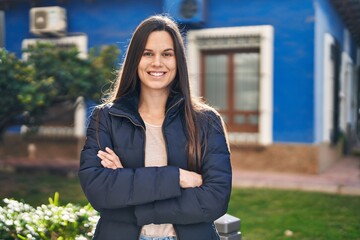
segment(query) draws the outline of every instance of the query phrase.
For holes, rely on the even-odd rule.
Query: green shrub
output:
[[[4,49],[0,48],[0,95],[3,99],[0,103],[0,138],[10,126],[23,124],[36,126],[41,125],[43,116],[47,113],[48,109],[56,104],[68,101],[74,102],[80,96],[99,103],[103,93],[106,94],[116,76],[116,72],[118,57],[120,51],[114,44],[96,48],[91,48],[86,59],[80,58],[77,48],[62,49],[50,43],[39,43],[23,51],[28,54],[27,61],[17,58],[15,54],[9,52]]]
[[[59,194],[55,193],[54,199],[49,198],[49,204],[36,207],[33,207],[28,204],[11,199],[6,198],[2,201],[6,204],[0,208],[0,239],[8,240],[13,239],[19,239],[23,240],[27,239],[60,240],[83,240],[92,238],[99,215],[89,204],[83,207],[76,205],[70,203],[64,206],[59,206]]]

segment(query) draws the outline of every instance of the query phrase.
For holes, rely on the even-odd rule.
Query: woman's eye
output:
[[[144,51],[143,56],[152,56],[152,53],[150,52],[145,52]]]
[[[167,52],[162,54],[164,55],[162,56],[169,57],[173,56],[173,54],[169,52]]]

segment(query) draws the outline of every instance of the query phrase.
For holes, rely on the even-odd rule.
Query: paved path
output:
[[[360,157],[350,156],[352,157],[345,157],[337,162],[324,172],[316,175],[300,174],[286,173],[264,172],[260,172],[240,170],[233,170],[233,187],[263,187],[267,188],[290,189],[309,191],[318,191],[323,192],[343,194],[360,195]]]
[[[353,157],[344,157],[333,165],[323,173],[314,175],[306,174],[284,173],[266,172],[262,172],[239,170],[233,170],[233,187],[258,187],[314,191],[342,194],[360,195],[360,157]],[[52,159],[51,163],[37,160],[21,159],[4,159],[0,161],[0,169],[8,169],[25,168],[29,170],[34,169],[42,169],[62,171],[72,173],[77,170],[79,163],[78,161],[69,161]]]

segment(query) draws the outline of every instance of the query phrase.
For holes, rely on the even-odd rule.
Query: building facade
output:
[[[30,32],[34,19],[30,17],[32,7],[60,7],[66,10],[66,29],[55,29],[58,36],[54,33],[50,41],[58,41],[58,44],[76,44],[85,56],[88,48],[106,44],[117,44],[124,53],[132,32],[141,20],[151,15],[166,13],[175,18],[184,31],[192,89],[197,96],[202,96],[222,114],[227,125],[232,150],[233,166],[241,168],[314,173],[319,173],[336,161],[343,152],[348,152],[359,143],[359,104],[360,26],[358,12],[360,8],[360,3],[336,0],[292,0],[280,2],[275,0],[266,1],[262,0],[246,1],[230,0],[162,0],[148,1],[144,0],[132,1],[128,0],[86,1],[12,1],[0,0],[0,46],[21,56],[21,48],[39,39],[49,39],[49,36],[39,36]]]

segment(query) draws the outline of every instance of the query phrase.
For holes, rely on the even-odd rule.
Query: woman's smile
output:
[[[154,71],[150,71],[152,72],[148,72],[148,74],[154,77],[159,77],[159,78],[164,76],[166,73],[167,72],[161,72],[155,71],[157,72]]]

